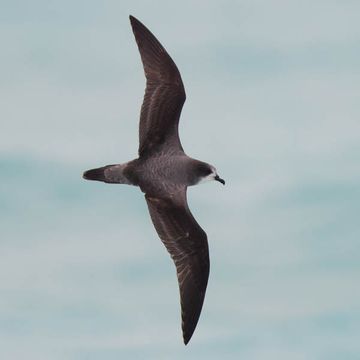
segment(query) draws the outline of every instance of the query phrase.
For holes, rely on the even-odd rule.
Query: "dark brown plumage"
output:
[[[209,270],[209,256],[207,238],[206,234],[193,217],[187,205],[186,196],[186,188],[178,191],[175,198],[157,198],[145,196],[153,223],[159,236],[170,254],[176,266],[178,280],[180,292],[182,313],[182,325],[184,342],[187,344],[193,334],[199,318],[203,303],[208,280]]]
[[[153,34],[138,20],[131,16],[129,17],[142,60],[146,79],[146,88],[140,116],[138,158],[125,164],[111,165],[86,171],[83,176],[85,179],[102,181],[108,183],[118,183],[139,186],[144,193],[152,221],[158,234],[175,263],[180,292],[183,336],[184,344],[188,343],[197,325],[203,304],[207,285],[210,267],[207,236],[192,215],[187,204],[186,193],[188,186],[195,185],[204,180],[216,180],[225,183],[218,175],[214,167],[206,163],[190,158],[184,153],[178,134],[178,126],[180,115],[186,96],[180,74],[174,62]]]
[[[181,299],[183,337],[186,345],[189,341],[194,331],[199,318],[203,303],[209,275],[209,258],[207,237],[192,215],[187,205],[186,196],[186,187],[182,187],[175,195],[167,194],[156,198],[145,196],[152,220],[158,234],[171,256],[176,266]],[[185,91],[179,71],[176,65],[164,48],[151,32],[139,21],[130,15],[130,20],[141,57],[147,82],[140,118],[140,134],[139,155],[148,154],[156,147],[163,147],[169,144],[172,151],[175,149],[183,151],[178,134],[178,124],[182,108],[186,98]]]
[[[143,65],[146,79],[146,89],[141,111],[139,131],[139,156],[149,156],[156,147],[163,146],[165,142],[168,146],[167,150],[173,150],[177,149],[183,151],[178,134],[178,124],[182,108],[186,98],[185,91],[180,74],[174,62],[160,43],[155,37],[142,23],[132,16],[130,16],[131,25],[137,42]]]

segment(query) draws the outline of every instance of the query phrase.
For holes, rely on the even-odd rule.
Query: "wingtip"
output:
[[[129,15],[129,18],[132,30],[135,36],[135,38],[137,38],[136,34],[139,30],[139,28],[140,28],[142,24],[138,19],[131,15]]]
[[[133,27],[137,24],[141,22],[136,18],[130,14],[129,17],[130,22],[132,27]]]
[[[183,341],[185,346],[189,343],[191,339],[195,329],[194,327],[193,331],[188,332],[184,333],[186,332],[183,332]]]

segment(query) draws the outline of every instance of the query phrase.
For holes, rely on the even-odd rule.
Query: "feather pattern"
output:
[[[129,16],[142,61],[146,79],[146,88],[140,115],[139,136],[139,156],[148,156],[152,153],[158,151],[183,151],[178,134],[178,124],[182,108],[186,98],[184,87],[180,74],[174,62],[160,43],[150,31],[139,21],[135,17]]]
[[[210,264],[207,237],[205,233],[193,217],[188,207],[186,197],[186,187],[183,187],[180,191],[166,198],[154,197],[145,194],[145,196],[152,221],[158,234],[171,256],[175,264],[176,268],[181,300],[182,320],[182,326],[184,342],[186,345],[191,337],[197,324],[201,311],[205,295],[208,280]]]

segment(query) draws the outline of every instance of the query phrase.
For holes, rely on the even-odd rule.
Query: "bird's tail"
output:
[[[124,170],[127,164],[119,164],[117,165],[109,165],[102,167],[88,170],[83,173],[83,178],[87,180],[91,180],[100,181],[107,183],[127,184],[132,185],[132,182],[128,179],[124,173]]]

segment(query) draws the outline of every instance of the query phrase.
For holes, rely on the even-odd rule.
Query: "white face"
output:
[[[205,177],[204,177],[197,183],[200,184],[205,183],[216,179],[214,178],[217,176],[217,172],[215,168],[213,167],[211,167],[212,171],[210,174]]]

